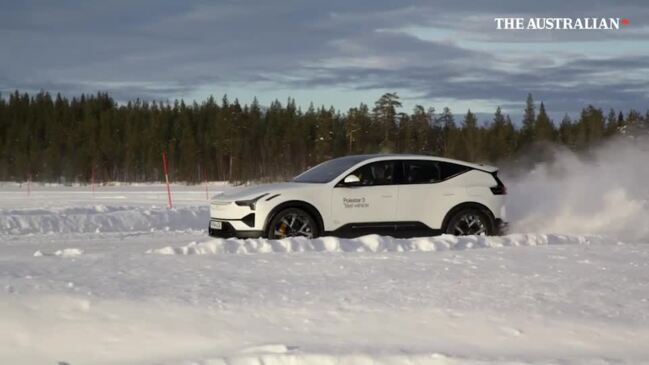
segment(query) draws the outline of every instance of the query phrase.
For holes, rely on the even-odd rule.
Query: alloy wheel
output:
[[[274,237],[280,239],[288,237],[300,237],[313,238],[313,233],[312,220],[307,216],[299,214],[296,212],[290,212],[281,217],[277,222],[273,228],[273,233]]]
[[[487,232],[487,228],[486,224],[481,216],[472,212],[468,212],[463,215],[457,220],[453,229],[453,234],[458,236],[471,235],[485,235]]]

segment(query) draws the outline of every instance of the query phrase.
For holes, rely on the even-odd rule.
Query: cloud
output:
[[[243,2],[239,1],[187,2],[145,0],[141,1],[33,2],[15,2],[5,5],[0,16],[0,68],[4,75],[0,80],[0,91],[50,89],[74,94],[99,90],[108,91],[119,99],[166,99],[194,97],[205,90],[236,95],[237,89],[252,94],[256,88],[277,89],[306,88],[324,93],[343,89],[356,91],[362,101],[369,102],[382,91],[398,91],[409,100],[427,105],[442,101],[504,107],[513,113],[520,109],[527,93],[531,92],[556,113],[575,112],[587,103],[625,109],[646,107],[649,59],[649,10],[642,1],[600,1],[596,9],[584,0],[573,2],[553,0],[539,3],[515,1],[463,3],[447,0],[435,2],[415,1]],[[619,32],[504,32],[495,30],[494,16],[629,16],[632,26]]]

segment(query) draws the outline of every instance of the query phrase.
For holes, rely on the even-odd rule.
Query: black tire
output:
[[[300,237],[315,238],[319,236],[319,229],[316,220],[307,212],[299,208],[288,208],[282,210],[273,217],[268,226],[267,233],[267,237],[270,239],[280,239],[290,237]]]
[[[445,233],[458,236],[471,235],[488,235],[490,236],[495,234],[494,224],[489,215],[478,209],[474,208],[465,208],[455,213],[449,221],[445,229]]]

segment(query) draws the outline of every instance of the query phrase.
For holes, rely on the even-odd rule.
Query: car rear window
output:
[[[404,162],[404,174],[403,183],[408,184],[427,184],[440,182],[451,178],[468,171],[472,169],[470,167],[443,161],[419,160],[409,160]]]
[[[472,169],[466,166],[461,165],[447,162],[440,162],[441,179],[446,180],[461,174]]]
[[[435,161],[430,161],[423,160],[419,161],[405,161],[405,180],[407,184],[416,184],[435,183],[441,181],[440,169],[439,162]]]

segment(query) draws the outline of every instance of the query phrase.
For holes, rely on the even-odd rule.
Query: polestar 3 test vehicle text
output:
[[[373,233],[398,237],[426,236],[444,233],[459,235],[498,235],[505,227],[505,187],[497,175],[498,169],[494,167],[437,157],[417,155],[374,155],[347,156],[326,161],[297,176],[290,182],[260,185],[234,189],[215,197],[210,206],[209,235],[216,237],[234,237],[243,238],[262,237],[274,239],[298,236],[312,238],[324,235],[352,237]]]

